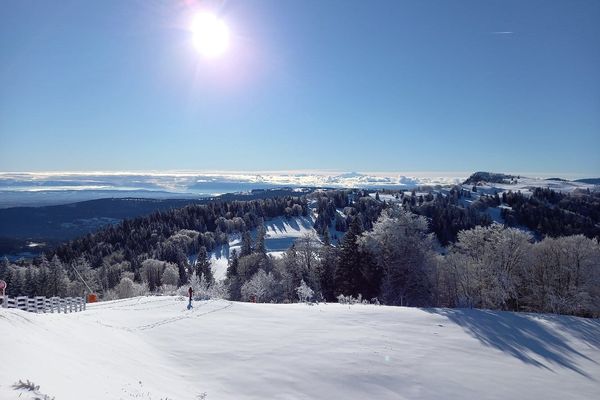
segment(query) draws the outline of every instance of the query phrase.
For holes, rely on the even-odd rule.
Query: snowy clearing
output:
[[[263,224],[266,230],[265,241],[265,246],[268,254],[278,258],[289,249],[295,241],[301,238],[305,235],[318,235],[313,227],[314,223],[314,217],[294,217],[288,218],[282,217],[279,217],[268,220]],[[235,249],[239,254],[241,246],[241,234],[231,234],[228,246],[219,246],[209,254],[212,272],[216,280],[221,280],[225,278],[230,254]],[[256,240],[256,228],[250,231],[253,240]]]
[[[465,399],[504,399],[508,398],[585,399],[597,398],[600,393],[600,321],[570,317],[470,310],[426,309],[364,305],[321,304],[312,306],[301,304],[284,305],[240,303],[221,300],[196,302],[192,311],[186,310],[186,301],[176,297],[141,297],[89,305],[88,311],[70,314],[33,314],[15,310],[0,309],[0,331],[3,341],[0,369],[0,399],[34,398],[31,393],[14,390],[11,386],[22,379],[40,385],[39,391],[58,400],[81,399],[170,399],[174,400],[211,399]]]
[[[507,183],[488,183],[477,187],[478,192],[488,194],[501,193],[507,191],[515,192],[520,191],[525,194],[528,193],[532,193],[535,188],[547,188],[556,191],[566,193],[571,193],[577,190],[587,190],[594,191],[599,189],[598,185],[590,184],[581,182],[562,180],[558,180],[535,178],[521,177],[511,184]],[[473,185],[461,185],[462,188],[469,191]]]

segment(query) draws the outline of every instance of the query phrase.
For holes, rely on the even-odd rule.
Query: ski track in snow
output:
[[[134,330],[143,330],[156,328],[156,327],[175,322],[185,319],[196,318],[224,310],[228,308],[232,307],[233,303],[228,302],[228,304],[222,307],[201,313],[196,313],[197,308],[193,307],[191,311],[192,316],[185,315],[164,320],[150,324],[139,326]]]
[[[157,327],[186,319],[197,318],[209,314],[221,311],[233,306],[233,302],[227,301],[226,305],[222,307],[204,312],[198,313],[197,311],[207,307],[209,304],[214,303],[214,300],[210,300],[203,302],[197,302],[190,311],[186,308],[181,311],[182,315],[165,319],[155,322],[134,327],[129,327],[113,325],[105,323],[100,320],[94,321],[98,324],[109,328],[120,329],[131,332],[152,329]],[[162,308],[172,307],[173,305],[160,300],[145,302],[141,304],[162,303],[164,304],[147,307],[136,307],[144,297],[140,297],[135,303],[116,307],[102,307],[102,302],[100,307],[92,307],[93,309],[139,311],[154,310]],[[183,298],[179,300],[183,304],[187,302]]]

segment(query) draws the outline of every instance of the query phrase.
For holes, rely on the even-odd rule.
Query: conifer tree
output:
[[[326,301],[335,301],[335,284],[334,280],[337,261],[336,254],[336,249],[324,240],[324,243],[319,252],[319,273],[321,294]]]
[[[257,230],[257,234],[255,247],[254,251],[257,253],[266,254],[265,239],[266,234],[266,230],[264,226],[260,225]]]
[[[68,279],[63,265],[61,261],[55,254],[48,266],[49,272],[48,283],[47,292],[46,290],[48,296],[63,296],[66,292],[68,284]]]
[[[242,285],[238,270],[239,261],[236,250],[233,250],[231,254],[229,259],[229,263],[226,274],[226,279],[225,283],[228,289],[229,294],[229,298],[236,301],[241,299],[241,287]]]
[[[360,265],[361,257],[357,243],[357,239],[360,233],[359,222],[357,218],[352,222],[349,230],[345,234],[339,249],[339,261],[336,267],[334,279],[335,287],[335,294],[352,295],[358,295],[360,284]]]
[[[250,235],[248,231],[245,231],[242,235],[242,241],[240,257],[243,257],[251,254],[252,252],[252,241]]]
[[[212,285],[214,283],[214,279],[213,274],[211,268],[211,264],[205,247],[201,246],[199,250],[198,258],[197,259],[195,269],[196,274],[200,277],[204,277],[208,285]]]

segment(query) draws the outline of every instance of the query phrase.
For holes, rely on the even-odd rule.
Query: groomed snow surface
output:
[[[14,382],[29,380],[40,386],[39,392],[59,400],[102,399],[186,400],[209,399],[510,399],[600,399],[600,321],[570,317],[470,310],[426,309],[364,305],[318,304],[253,304],[216,300],[195,302],[192,310],[186,310],[187,300],[176,297],[141,297],[93,304],[84,312],[68,314],[34,314],[12,309],[0,309],[1,360],[0,365],[0,399],[34,399],[33,393],[12,389]]]

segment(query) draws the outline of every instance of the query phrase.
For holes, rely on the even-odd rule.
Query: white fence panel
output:
[[[17,308],[25,311],[39,313],[47,313],[62,312],[66,313],[82,311],[86,309],[86,302],[84,297],[69,297],[65,298],[53,297],[49,298],[42,296],[37,296],[32,298],[21,296],[15,298],[11,298],[8,296],[0,297],[0,306],[4,308]]]

